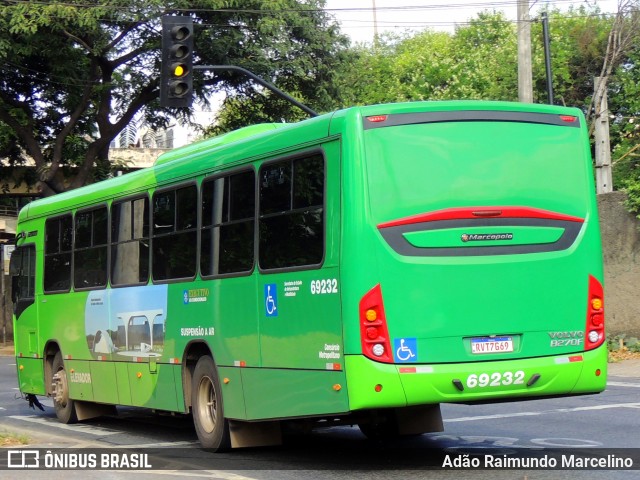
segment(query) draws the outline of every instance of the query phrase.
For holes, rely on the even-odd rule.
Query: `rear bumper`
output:
[[[375,408],[385,408],[436,403],[506,400],[528,397],[597,393],[606,388],[607,356],[606,344],[594,350],[577,354],[502,361],[428,365],[414,364],[390,365],[373,362],[361,355],[346,355],[345,360],[350,409],[355,410]]]

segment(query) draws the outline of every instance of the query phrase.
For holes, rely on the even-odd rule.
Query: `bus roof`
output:
[[[256,135],[260,133],[271,131],[286,126],[286,123],[264,123],[252,125],[217,136],[190,144],[190,145],[167,152],[159,156],[155,162],[156,166],[178,159],[184,158],[185,155],[200,152],[206,152],[220,146],[236,142]]]
[[[161,155],[151,167],[33,202],[20,212],[19,222],[36,217],[51,215],[108,201],[116,197],[129,196],[170,183],[189,179],[197,175],[212,173],[218,170],[261,158],[267,155],[280,155],[292,150],[303,148],[306,143],[312,145],[321,139],[343,131],[343,122],[357,123],[361,127],[360,119],[365,116],[434,111],[487,110],[512,111],[582,115],[578,109],[539,104],[528,104],[509,102],[481,101],[438,101],[434,102],[413,102],[352,107],[291,124],[281,123],[257,124],[176,149]]]

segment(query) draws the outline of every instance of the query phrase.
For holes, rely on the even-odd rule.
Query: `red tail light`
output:
[[[604,297],[602,284],[591,275],[589,278],[589,289],[585,335],[585,350],[591,350],[601,345],[605,339],[604,324],[605,326],[604,315]]]
[[[576,121],[577,119],[577,117],[569,115],[560,115],[560,119],[564,122],[568,123],[572,123]]]
[[[366,117],[369,122],[375,123],[379,123],[387,121],[388,115],[374,115],[376,116],[372,116]]]
[[[393,358],[388,333],[381,289],[380,285],[378,284],[362,297],[359,305],[360,323],[361,341],[363,353],[366,357],[379,362],[388,363],[393,363]]]

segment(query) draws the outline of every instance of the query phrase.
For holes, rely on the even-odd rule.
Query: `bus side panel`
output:
[[[66,370],[70,398],[76,400],[93,401],[94,399],[93,385],[91,371],[91,362],[80,360],[65,360],[65,372]]]
[[[119,400],[117,403],[123,405],[132,405],[132,400],[131,389],[129,384],[128,371],[127,364],[123,362],[116,362],[112,365],[114,365],[116,380],[115,384],[118,392],[118,396]]]
[[[112,362],[90,362],[90,369],[93,388],[94,398],[101,403],[117,404],[121,403],[118,385],[118,378],[116,374],[116,364]]]
[[[264,293],[259,311],[260,324],[261,366],[271,368],[289,368],[331,370],[341,370],[343,363],[340,298],[339,289],[339,269],[335,267],[326,267],[321,269],[269,275],[262,276],[258,294]],[[272,312],[267,304],[271,298],[275,299]]]
[[[149,371],[148,365],[143,363],[138,364],[132,363],[128,363],[128,375],[133,405],[162,410],[173,411],[180,411],[179,405],[183,403],[178,401],[178,395],[175,387],[181,383],[181,365],[157,364],[157,372],[153,373]]]
[[[245,395],[247,407],[247,418],[251,420],[329,414],[344,413],[348,412],[348,400],[345,375],[343,371],[327,371],[272,369],[242,369],[242,378],[245,389]]]
[[[44,364],[42,359],[34,358],[22,358],[18,357],[17,362],[19,388],[22,393],[29,393],[39,395],[45,395],[46,393],[45,385],[43,381],[44,377]]]
[[[246,420],[247,416],[245,402],[245,397],[242,374],[243,369],[234,367],[223,367],[217,366],[223,394],[224,410],[225,417],[238,420]]]
[[[169,285],[169,312],[167,322],[167,339],[174,339],[166,345],[164,361],[168,358],[175,357],[182,362],[182,354],[190,343],[202,341],[206,342],[211,350],[217,366],[231,366],[241,362],[246,366],[259,366],[259,351],[256,312],[256,281],[255,274],[230,278],[198,281],[186,284],[182,283]]]

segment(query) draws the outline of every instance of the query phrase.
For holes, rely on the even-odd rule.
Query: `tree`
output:
[[[596,9],[581,6],[577,8],[571,7],[566,13],[555,10],[549,12],[550,40],[554,93],[556,103],[580,108],[587,112],[589,102],[593,94],[593,78],[599,74],[606,51],[607,41],[613,20]],[[543,103],[547,101],[546,86],[546,74],[544,60],[544,44],[541,22],[535,22],[532,29],[532,38],[534,85],[534,98],[539,102]]]
[[[347,104],[379,103],[393,101],[468,99],[514,100],[517,96],[515,79],[517,75],[515,41],[515,27],[499,12],[482,12],[466,26],[457,28],[454,34],[426,30],[412,36],[386,37],[374,47],[361,46],[353,52],[355,58],[349,63],[344,65],[340,75],[341,99]]]
[[[97,179],[97,172],[106,172],[109,166],[108,149],[110,143],[127,124],[139,117],[153,127],[166,125],[173,113],[186,122],[190,119],[188,109],[175,111],[159,108],[160,16],[174,13],[192,15],[196,26],[196,56],[200,64],[233,64],[249,69],[318,110],[326,109],[335,93],[331,86],[334,67],[348,43],[334,22],[323,12],[324,0],[141,0],[132,4],[129,0],[90,2],[82,0],[35,2],[17,0],[0,2],[0,56],[2,68],[0,83],[0,152],[9,156],[11,165],[20,165],[24,153],[35,161],[39,177],[38,188],[46,195],[78,187]],[[197,96],[206,106],[208,95],[221,90],[240,97],[257,95],[249,79],[223,72],[195,77]],[[261,115],[278,114],[277,119],[295,116],[295,108],[264,102]],[[71,167],[72,177],[65,180],[63,167]]]

